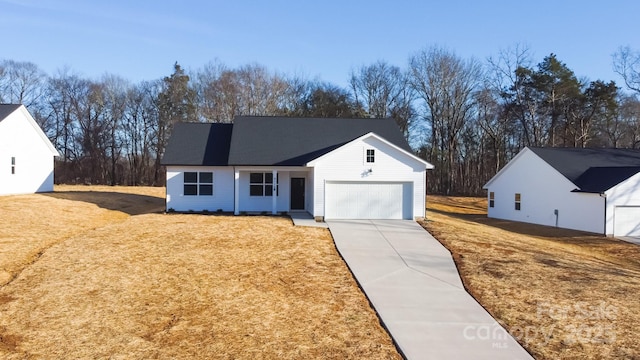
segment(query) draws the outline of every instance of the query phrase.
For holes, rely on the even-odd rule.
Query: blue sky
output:
[[[432,45],[448,47],[464,58],[473,57],[482,60],[516,44],[528,45],[536,64],[552,51],[580,77],[622,82],[611,69],[611,54],[621,45],[640,50],[640,0],[583,1],[458,1],[347,1],[294,1],[271,0],[259,1],[229,0],[225,1],[45,0],[0,0],[0,30],[3,40],[0,58],[34,62],[50,75],[66,66],[83,76],[97,78],[106,73],[116,74],[132,81],[151,80],[169,75],[176,60],[186,69],[198,69],[215,58],[232,68],[250,63],[257,63],[284,74],[296,74],[345,86],[350,70],[382,59],[404,68],[410,55]]]

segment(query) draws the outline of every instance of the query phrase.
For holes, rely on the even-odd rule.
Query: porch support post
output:
[[[239,170],[234,168],[234,215],[239,215],[240,211],[239,210],[239,189],[240,185],[239,182],[240,174]]]
[[[275,168],[272,172],[273,179],[272,180],[272,214],[275,215],[277,214],[277,179],[278,173],[276,169]]]

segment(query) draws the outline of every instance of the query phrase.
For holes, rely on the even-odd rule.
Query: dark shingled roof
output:
[[[162,165],[181,165],[224,166],[228,165],[228,158],[233,124],[207,123],[177,123],[174,127],[161,162]]]
[[[165,165],[189,165],[220,166],[232,165],[265,166],[301,166],[365,134],[372,132],[408,152],[413,152],[393,119],[360,119],[314,118],[262,117],[237,117],[232,124],[179,123],[175,125],[161,163]]]
[[[579,187],[578,191],[599,193],[607,190],[634,175],[640,171],[640,150],[628,149],[569,148],[533,148],[528,148],[553,167],[564,176]]]
[[[0,104],[0,121],[4,120],[5,118],[16,110],[22,105],[19,104]]]
[[[262,165],[301,166],[312,160],[329,152],[367,133],[372,132],[408,152],[413,153],[406,140],[393,119],[353,119],[331,118],[299,118],[277,117],[237,117],[234,121],[234,125],[229,156],[229,165]]]
[[[592,167],[585,171],[574,183],[579,187],[581,192],[588,192],[599,193],[607,190],[623,181],[640,172],[640,166],[635,167]]]

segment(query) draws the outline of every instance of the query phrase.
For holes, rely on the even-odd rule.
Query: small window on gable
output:
[[[493,208],[495,204],[495,194],[494,192],[490,192],[489,195],[489,207]]]
[[[374,163],[375,161],[375,150],[373,149],[367,149],[366,152],[366,162],[369,163]]]
[[[16,162],[15,157],[11,157],[11,174],[15,174],[15,168]]]
[[[515,210],[519,211],[520,209],[521,211],[521,195],[520,193],[516,193],[515,196]]]
[[[191,196],[195,196],[199,195],[204,196],[208,196],[213,195],[213,172],[184,172],[184,195]]]

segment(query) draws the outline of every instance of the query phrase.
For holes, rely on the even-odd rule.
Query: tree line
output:
[[[429,174],[428,189],[433,193],[475,195],[482,194],[482,185],[525,146],[600,147],[640,148],[640,52],[621,47],[613,57],[612,64],[628,91],[623,91],[615,82],[580,78],[553,53],[534,65],[528,49],[516,46],[482,62],[472,58],[464,60],[451,50],[439,47],[426,48],[410,56],[406,67],[402,68],[381,60],[352,70],[345,88],[330,83],[272,72],[257,63],[231,68],[217,60],[188,73],[176,62],[171,74],[161,79],[133,83],[117,75],[107,74],[98,79],[88,79],[65,67],[52,75],[45,74],[35,63],[0,60],[0,102],[24,104],[62,155],[56,161],[55,183],[145,185],[164,185],[165,177],[160,161],[173,125],[178,122],[230,122],[238,115],[317,117],[352,117],[393,118],[419,155],[436,166]]]

